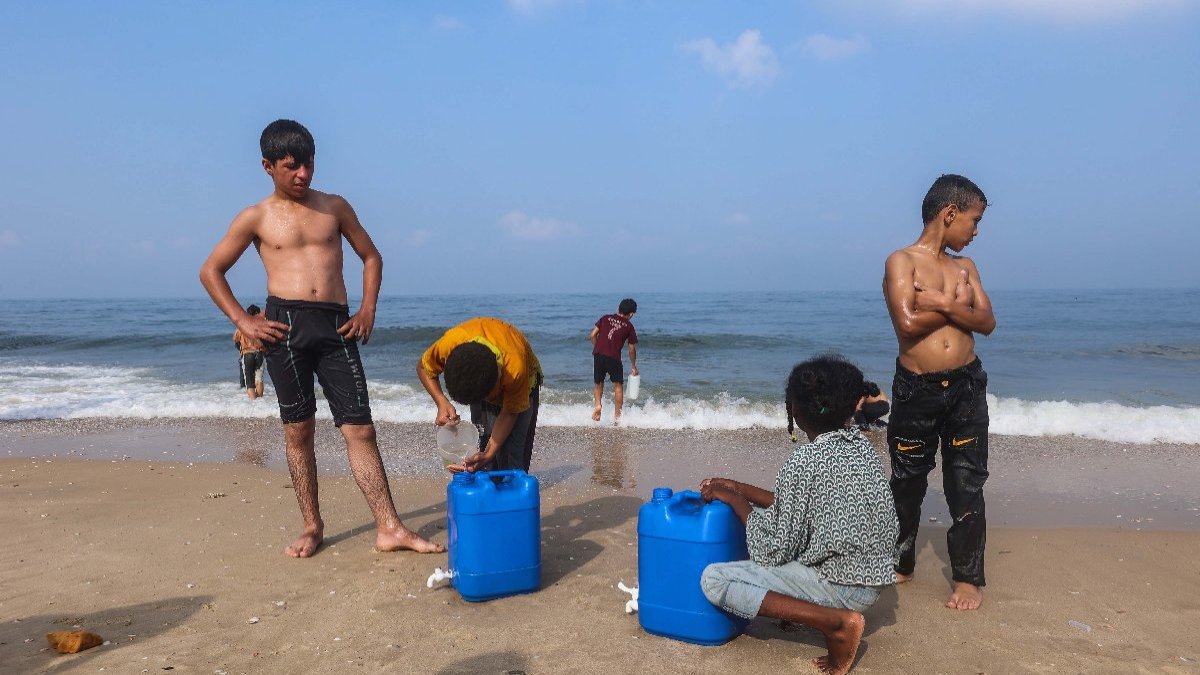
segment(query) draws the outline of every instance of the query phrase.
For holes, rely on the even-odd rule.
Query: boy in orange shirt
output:
[[[425,352],[417,365],[418,378],[438,407],[435,423],[439,426],[459,422],[460,418],[450,399],[470,406],[472,423],[483,428],[480,451],[466,458],[462,464],[448,467],[451,471],[514,469],[529,470],[535,433],[542,373],[541,366],[528,341],[518,329],[500,319],[481,317],[468,320],[450,329]],[[448,398],[439,381],[439,376],[444,376]]]

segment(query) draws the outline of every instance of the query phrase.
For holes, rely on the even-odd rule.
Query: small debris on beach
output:
[[[1089,625],[1075,620],[1071,620],[1067,623],[1072,627],[1084,632],[1091,632],[1093,628]]]
[[[226,493],[220,492],[210,492],[206,494],[206,498],[213,499],[225,497],[227,496]]]
[[[255,624],[259,622],[259,617],[255,616],[254,617],[250,617],[247,621],[248,624]]]
[[[286,606],[286,601],[280,600],[278,600],[273,603],[276,607],[280,607],[281,608]]]
[[[49,645],[62,654],[74,654],[100,645],[105,643],[102,637],[92,632],[80,630],[72,630],[68,631],[55,631],[46,635]]]

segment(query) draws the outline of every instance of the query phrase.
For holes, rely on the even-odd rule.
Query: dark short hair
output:
[[[821,433],[842,428],[853,414],[859,400],[868,390],[862,371],[839,354],[824,354],[809,359],[796,365],[791,372],[785,388],[785,404],[787,408],[789,435],[794,431],[793,418],[803,421],[806,426],[814,428]]]
[[[315,154],[315,143],[312,135],[304,126],[294,120],[280,119],[271,123],[264,129],[260,138],[260,146],[263,158],[272,164],[289,156],[301,164],[307,164],[311,162]]]
[[[624,298],[619,304],[618,313],[627,315],[635,313],[637,310],[637,302],[631,298]]]
[[[944,174],[935,181],[928,191],[922,203],[922,220],[925,224],[932,222],[945,207],[953,205],[962,210],[969,209],[977,203],[982,203],[986,208],[987,200],[981,189],[970,180],[960,175],[952,174]]]
[[[252,316],[259,314],[262,310],[256,305],[251,303],[246,309],[247,313]]]
[[[443,374],[449,396],[455,401],[462,404],[469,404],[481,402],[493,388],[499,376],[499,368],[495,354],[486,346],[477,342],[468,342],[455,347],[447,357]]]

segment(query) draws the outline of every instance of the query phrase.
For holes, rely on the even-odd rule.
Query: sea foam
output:
[[[243,418],[276,418],[275,400],[269,386],[265,400],[249,401],[243,390],[229,384],[172,382],[155,376],[150,369],[22,364],[7,362],[0,367],[0,420],[47,418],[67,419],[109,417],[140,419],[210,417]],[[1109,402],[1029,401],[988,395],[993,435],[1073,436],[1122,442],[1200,444],[1200,407],[1138,407]],[[621,421],[625,427],[652,429],[734,430],[753,428],[783,428],[782,402],[749,400],[722,393],[708,399],[673,397],[666,401],[649,397],[627,406]],[[431,423],[436,411],[424,390],[412,384],[373,380],[370,391],[375,419],[400,423]],[[565,427],[591,426],[590,392],[566,392],[544,388],[538,425]],[[330,418],[323,401],[318,406],[317,418]],[[607,401],[604,419],[612,419],[611,401]]]

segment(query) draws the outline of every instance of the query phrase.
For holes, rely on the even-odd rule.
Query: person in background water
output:
[[[888,414],[890,406],[887,396],[875,382],[866,381],[866,394],[853,417],[853,423],[863,431],[867,431],[878,425],[886,427],[885,423],[878,421],[884,416]]]
[[[953,522],[946,535],[954,585],[946,607],[961,610],[976,610],[982,603],[986,525],[983,487],[988,475],[987,463],[989,418],[986,397],[987,375],[975,353],[975,333],[991,335],[997,322],[974,261],[958,254],[975,238],[988,201],[978,186],[963,176],[948,174],[936,179],[922,202],[923,231],[914,244],[892,253],[886,260],[883,292],[899,346],[887,434],[892,472],[891,485],[899,521],[897,582],[910,581],[915,570],[916,542],[922,504],[940,445],[944,490]]]
[[[263,371],[265,364],[265,351],[261,342],[246,336],[239,329],[235,329],[233,336],[233,341],[239,350],[239,362],[240,384],[246,389],[250,400],[254,400],[262,397],[264,388]],[[246,313],[251,316],[256,316],[262,311],[258,306],[251,304],[246,309]]]
[[[623,406],[624,390],[624,374],[621,353],[622,348],[627,341],[631,367],[630,374],[634,376],[640,375],[636,363],[636,346],[638,342],[637,334],[631,320],[637,309],[637,304],[633,299],[627,298],[620,301],[617,313],[605,315],[598,319],[589,336],[593,345],[594,377],[593,396],[594,400],[593,421],[600,421],[602,413],[602,400],[605,375],[613,382],[615,413],[614,423],[619,422]]]
[[[273,182],[273,193],[239,213],[200,269],[200,280],[212,299],[245,337],[267,345],[267,362],[280,408],[288,465],[303,520],[303,533],[284,550],[290,557],[310,558],[322,544],[324,523],[320,515],[314,443],[316,403],[313,378],[319,379],[335,423],[345,440],[351,471],[373,514],[377,530],[374,548],[381,551],[408,549],[423,553],[445,551],[444,547],[427,541],[406,527],[397,515],[378,448],[357,341],[370,340],[382,274],[382,257],[348,202],[343,197],[310,189],[314,166],[315,144],[311,133],[298,122],[280,119],[266,126],[260,138],[263,168]],[[241,308],[228,283],[226,274],[251,244],[257,249],[266,272],[268,297],[265,313],[252,315]],[[351,316],[343,273],[343,237],[363,262],[363,295],[359,310]]]
[[[779,471],[773,492],[725,478],[709,478],[701,483],[701,496],[707,501],[718,499],[730,505],[745,525],[749,560],[711,564],[702,572],[701,585],[706,596],[716,606],[744,618],[764,616],[806,625],[823,633],[829,653],[812,661],[823,674],[842,675],[851,669],[866,624],[862,612],[875,603],[884,587],[894,584],[895,546],[898,528],[892,496],[875,448],[856,426],[845,426],[868,390],[860,370],[837,355],[818,356],[793,367],[785,391],[789,435],[793,430],[793,419],[810,442],[797,447]]]

